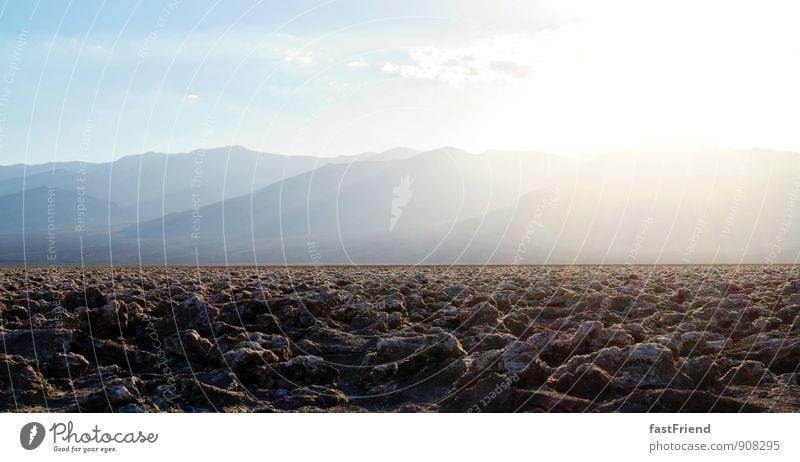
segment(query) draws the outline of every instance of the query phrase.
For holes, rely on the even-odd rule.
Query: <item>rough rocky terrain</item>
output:
[[[142,268],[0,268],[0,411],[174,412],[389,411],[422,412],[680,412],[800,411],[800,319],[800,266],[578,266],[570,267],[506,267]]]

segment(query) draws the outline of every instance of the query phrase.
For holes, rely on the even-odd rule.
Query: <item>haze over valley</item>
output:
[[[795,231],[800,224],[794,212],[800,183],[800,155],[791,152],[702,148],[673,150],[635,150],[574,157],[535,152],[489,151],[475,155],[452,147],[423,152],[409,148],[341,157],[290,156],[255,152],[239,146],[199,150],[182,154],[150,153],[128,156],[109,163],[58,162],[40,165],[0,167],[0,197],[5,219],[0,226],[2,264],[214,264],[305,265],[332,264],[522,264],[794,263],[800,247]]]

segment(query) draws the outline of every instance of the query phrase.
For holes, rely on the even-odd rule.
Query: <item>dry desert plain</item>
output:
[[[0,411],[177,412],[393,412],[797,412],[800,410],[798,371],[800,364],[800,267],[789,266],[656,266],[246,267],[0,268]]]

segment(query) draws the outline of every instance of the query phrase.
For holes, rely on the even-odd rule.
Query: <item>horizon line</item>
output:
[[[766,151],[783,153],[800,154],[800,150],[794,150],[757,146],[744,147],[728,146],[717,144],[687,143],[670,145],[642,145],[634,147],[624,147],[577,153],[570,153],[536,149],[498,149],[494,148],[477,151],[471,151],[451,145],[446,145],[431,149],[420,149],[406,145],[401,145],[378,151],[364,151],[351,154],[339,154],[331,156],[324,156],[309,154],[293,154],[256,150],[241,144],[236,144],[208,147],[199,147],[189,151],[177,152],[170,152],[148,151],[121,155],[111,160],[103,161],[93,161],[77,159],[63,160],[51,160],[46,162],[32,163],[17,162],[10,164],[0,164],[0,168],[21,166],[32,167],[63,163],[78,163],[98,165],[109,164],[131,157],[154,155],[176,156],[194,154],[200,151],[214,151],[240,148],[261,155],[271,155],[285,157],[308,157],[320,159],[332,159],[363,156],[370,154],[380,155],[398,149],[407,149],[417,151],[415,155],[446,150],[457,150],[472,155],[485,155],[498,152],[507,153],[521,153],[542,154],[570,158],[586,158],[615,153],[629,153],[641,150],[681,150],[692,149],[715,150],[748,151]]]

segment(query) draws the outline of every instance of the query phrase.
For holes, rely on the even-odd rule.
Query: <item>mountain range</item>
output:
[[[795,213],[800,185],[800,154],[762,149],[739,150],[715,148],[643,149],[573,157],[537,152],[489,151],[477,155],[451,147],[422,152],[407,147],[334,158],[269,154],[232,146],[179,154],[145,153],[103,163],[59,162],[37,165],[0,166],[0,264],[148,264],[256,264],[260,265],[393,264],[513,264],[794,263],[800,251],[800,215]]]

